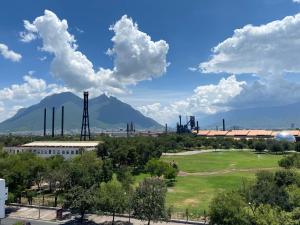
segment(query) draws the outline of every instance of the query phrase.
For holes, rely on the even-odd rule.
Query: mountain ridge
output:
[[[81,123],[83,100],[76,95],[70,92],[62,92],[64,93],[55,94],[48,96],[43,99],[38,103],[25,108],[20,109],[14,116],[0,123],[0,132],[30,132],[43,130],[43,112],[45,107],[47,110],[47,123],[49,129],[51,125],[52,115],[52,107],[55,107],[55,128],[60,130],[61,118],[61,106],[64,105],[65,111],[65,131],[78,131],[81,127]],[[157,129],[162,127],[159,123],[152,119],[143,115],[143,114],[128,104],[121,101],[115,97],[103,94],[89,100],[89,107],[90,125],[91,129],[126,129],[126,123],[133,121],[135,124],[137,129]]]
[[[213,115],[207,116],[201,119],[200,121],[203,128],[216,128],[216,126],[222,127],[222,119],[225,119],[227,128],[235,128],[237,127],[247,129],[287,129],[291,128],[291,124],[294,124],[294,126],[300,128],[300,101],[295,103],[279,106],[259,107],[255,108],[239,109],[232,110],[225,112],[217,113]]]

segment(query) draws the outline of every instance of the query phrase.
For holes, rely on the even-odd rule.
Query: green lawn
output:
[[[207,213],[209,204],[213,197],[218,193],[222,191],[236,189],[240,187],[244,181],[254,180],[256,171],[238,171],[238,169],[251,169],[278,168],[278,161],[283,157],[282,155],[258,154],[248,151],[230,151],[228,152],[219,152],[203,153],[194,155],[180,156],[164,156],[160,159],[168,162],[175,161],[178,166],[180,171],[191,173],[202,172],[215,172],[212,174],[201,174],[181,176],[177,177],[174,186],[168,188],[167,199],[167,203],[168,207],[172,206],[174,211],[173,216],[183,218],[186,210],[189,209],[190,216],[197,220],[197,215],[203,215],[204,209]],[[145,174],[136,175],[136,184],[143,179],[149,175]],[[228,173],[222,173],[225,169]],[[234,171],[230,171],[230,169],[237,169]]]
[[[181,218],[183,215],[187,207],[194,218],[198,214],[203,215],[204,209],[207,213],[209,204],[213,197],[218,193],[225,190],[232,190],[240,187],[244,181],[248,181],[255,178],[255,171],[242,172],[234,171],[222,174],[221,172],[225,170],[236,169],[253,169],[274,168],[278,168],[278,161],[284,156],[280,155],[262,154],[257,154],[253,152],[243,151],[232,151],[228,152],[219,152],[203,153],[194,155],[180,156],[163,156],[161,159],[169,162],[174,160],[181,171],[192,173],[199,172],[216,172],[211,175],[197,175],[177,176],[174,187],[169,188],[167,196],[167,206],[173,206],[175,212],[181,212]],[[220,174],[216,173],[220,170]]]
[[[252,179],[256,176],[252,173],[244,172],[239,173],[233,173],[224,175],[202,176],[193,176],[177,177],[177,181],[175,184],[175,186],[168,189],[167,198],[167,206],[173,206],[175,212],[184,212],[188,208],[190,212],[202,214],[204,210],[208,211],[208,207],[211,200],[216,193],[226,190],[231,190],[240,187],[243,182]]]
[[[252,152],[242,151],[231,151],[229,152],[220,152],[204,153],[195,155],[181,156],[163,156],[161,160],[168,161],[175,161],[178,165],[181,171],[193,173],[194,172],[201,172],[216,171],[228,169],[240,169],[263,168],[272,168],[278,166],[277,161],[283,157],[280,155],[260,154],[256,154]]]

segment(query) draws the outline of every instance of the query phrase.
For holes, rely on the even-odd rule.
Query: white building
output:
[[[4,179],[0,179],[0,220],[4,218],[5,216],[5,202],[8,198],[8,190],[5,186],[5,181]]]
[[[30,152],[36,154],[41,157],[48,157],[56,155],[61,155],[65,158],[68,159],[72,158],[81,153],[81,151],[91,151],[96,149],[100,142],[98,141],[36,141],[19,146],[15,147],[4,147],[4,150],[10,154],[17,154],[23,152]]]

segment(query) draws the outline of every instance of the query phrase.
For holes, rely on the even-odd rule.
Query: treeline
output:
[[[245,183],[238,190],[221,193],[214,198],[210,205],[209,215],[211,224],[233,225],[237,224],[242,225],[296,225],[300,225],[300,174],[294,168],[300,168],[300,154],[293,154],[295,155],[290,155],[280,161],[279,165],[289,169],[280,170],[276,172],[272,172],[264,171],[257,173],[255,182]]]
[[[177,152],[186,150],[203,149],[254,149],[260,152],[267,150],[273,152],[281,152],[294,150],[300,152],[300,143],[294,143],[283,141],[276,141],[273,139],[243,139],[237,140],[237,139],[221,137],[215,138],[209,138],[197,136],[190,134],[183,135],[171,134],[163,134],[156,137],[147,137],[139,136],[127,138],[115,138],[102,135],[96,136],[92,136],[92,140],[104,141],[105,146],[103,146],[103,157],[107,156],[105,151],[109,150],[111,154],[115,155],[113,158],[117,160],[118,163],[121,158],[125,159],[121,164],[126,164],[130,163],[126,158],[130,161],[141,160],[141,164],[144,164],[145,160],[147,160],[147,153],[146,151],[143,158],[137,159],[135,153],[145,150],[150,151],[155,151],[155,153],[158,157],[163,152]],[[20,136],[8,135],[6,136],[0,136],[0,146],[15,146],[34,141],[49,140],[49,137],[33,136]],[[74,135],[72,136],[66,136],[62,137],[58,136],[50,140],[58,140],[69,141],[80,140],[79,136]],[[118,160],[118,155],[120,155]],[[113,161],[112,163],[116,165]]]

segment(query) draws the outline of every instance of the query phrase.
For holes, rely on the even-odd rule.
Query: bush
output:
[[[261,141],[258,141],[254,143],[254,147],[255,151],[259,152],[263,152],[267,147],[266,143]]]
[[[234,192],[229,192],[225,193],[221,193],[216,196],[212,201],[210,205],[210,220],[211,224],[234,225],[246,225],[251,224],[248,217],[247,212],[245,209],[246,205],[247,206],[243,200],[243,199],[238,193]]]
[[[290,155],[282,159],[278,162],[279,166],[287,169],[294,168],[300,168],[300,154],[295,153],[295,154]]]
[[[160,161],[156,159],[152,159],[145,165],[146,172],[149,172],[152,176],[156,176],[161,177],[163,174],[164,178],[173,180],[176,178],[178,171],[177,165],[175,163],[171,164],[166,162]]]
[[[300,142],[297,142],[295,145],[295,150],[296,152],[300,152]]]
[[[270,151],[276,153],[281,152],[281,154],[284,150],[283,146],[281,142],[276,141],[272,143],[270,147]]]

